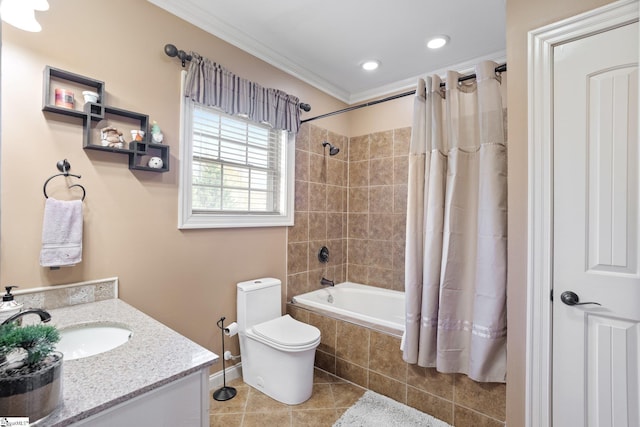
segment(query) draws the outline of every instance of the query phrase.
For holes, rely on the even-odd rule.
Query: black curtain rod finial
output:
[[[311,110],[311,105],[306,103],[300,103],[299,106],[299,108],[306,112],[312,111]]]
[[[178,57],[181,61],[184,68],[187,60],[191,62],[192,56],[188,54],[182,50],[178,50],[175,45],[171,44],[166,44],[164,47],[164,51],[167,56],[172,57]]]

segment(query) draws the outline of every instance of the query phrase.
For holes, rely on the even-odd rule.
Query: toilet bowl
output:
[[[311,397],[313,384],[313,367],[316,349],[320,342],[320,331],[312,326],[298,321],[281,313],[281,281],[272,277],[237,283],[237,299],[238,331],[242,361],[242,373],[244,382],[282,403],[293,405],[302,403]]]

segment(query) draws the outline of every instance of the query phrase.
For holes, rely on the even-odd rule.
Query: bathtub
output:
[[[331,287],[327,287],[293,297],[291,301],[294,305],[332,317],[392,333],[399,336],[403,334],[405,327],[405,294],[402,292],[349,282],[345,282]]]

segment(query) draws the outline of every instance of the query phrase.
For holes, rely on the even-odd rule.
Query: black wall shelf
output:
[[[129,169],[156,172],[169,172],[169,146],[164,144],[155,144],[150,142],[149,123],[148,115],[105,105],[105,86],[104,82],[48,66],[44,69],[43,88],[43,111],[74,117],[81,118],[83,127],[83,148],[93,150],[124,154],[129,156]],[[100,139],[100,128],[106,126],[103,122],[116,122],[121,123],[130,128],[144,131],[144,137],[142,141],[131,141],[125,144],[125,148],[103,146]],[[99,94],[98,103],[84,103],[82,110],[71,108],[55,105],[53,81],[55,81],[65,85],[74,90],[90,90]],[[162,161],[162,168],[153,168],[148,166],[150,157],[159,157]],[[125,142],[130,135],[124,134]]]

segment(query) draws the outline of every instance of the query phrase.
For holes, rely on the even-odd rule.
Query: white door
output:
[[[638,126],[638,22],[553,47],[553,76],[553,264],[552,268],[553,304],[552,418],[554,427],[595,426],[640,427],[640,255],[639,246],[640,220]],[[571,305],[578,300],[583,305]]]

